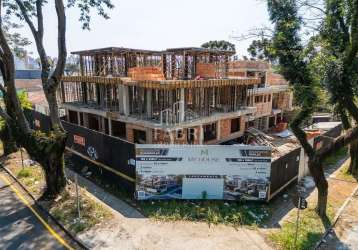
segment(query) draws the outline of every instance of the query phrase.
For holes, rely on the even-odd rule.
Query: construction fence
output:
[[[65,154],[72,164],[70,167],[77,172],[98,179],[105,185],[113,184],[116,188],[120,187],[132,196],[136,189],[136,168],[135,164],[136,154],[136,148],[134,144],[116,137],[111,136],[63,121],[62,123],[65,129],[68,133],[68,138],[66,144],[66,148],[69,152]],[[303,168],[307,169],[307,158],[304,154],[302,149],[299,147],[272,162],[271,165],[269,193],[267,199],[270,200],[289,185],[296,182]],[[51,127],[51,123],[49,117],[34,110],[27,110],[28,115],[34,129],[40,129],[45,132],[49,131]],[[324,147],[334,138],[340,135],[342,131],[341,124],[329,130],[321,136],[317,137],[313,140],[314,147]]]

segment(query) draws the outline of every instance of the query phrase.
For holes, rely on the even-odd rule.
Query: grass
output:
[[[350,159],[348,159],[344,164],[342,168],[339,171],[336,176],[337,179],[345,180],[346,181],[357,182],[358,176],[354,176],[349,173],[348,171],[350,163]]]
[[[76,234],[88,230],[102,221],[107,221],[112,217],[112,213],[105,207],[89,196],[84,189],[80,188],[79,190],[80,194],[80,203],[81,219],[78,220],[76,193],[75,190],[75,184],[73,183],[67,185],[64,191],[53,201],[39,201],[64,227],[74,234]],[[15,154],[14,154],[6,160],[4,164],[8,167],[35,197],[39,198],[42,194],[44,190],[45,182],[43,171],[41,167],[37,165],[22,167],[19,158],[20,152]]]
[[[304,250],[309,249],[313,249],[316,243],[322,236],[333,219],[337,210],[344,202],[344,200],[340,200],[328,197],[327,213],[328,221],[323,221],[317,214],[312,204],[316,204],[316,201],[312,202],[306,210],[302,210],[301,212],[297,242],[297,248],[295,244],[296,220],[297,216],[297,209],[290,213],[287,220],[285,220],[280,229],[275,231],[269,235],[270,240],[274,242],[280,249],[286,249],[290,250],[297,249]],[[335,166],[338,162],[346,157],[348,153],[347,147],[341,149],[326,159],[324,163],[327,166]],[[346,161],[344,166],[339,168],[339,174],[336,178],[347,180],[354,177],[348,175],[347,170],[349,165],[349,161]]]
[[[205,222],[209,224],[224,224],[236,227],[243,225],[254,226],[262,226],[266,222],[270,215],[270,211],[268,206],[264,204],[254,204],[232,203],[221,201],[191,201],[172,200],[168,201],[146,201],[138,202],[138,205],[141,211],[147,216],[156,220],[169,221],[177,221],[181,220],[188,221],[196,221]]]
[[[101,205],[90,198],[82,191],[80,193],[80,219],[78,219],[77,200],[75,194],[75,189],[74,185],[69,185],[66,189],[62,194],[59,199],[50,206],[50,213],[66,227],[70,231],[75,234],[77,234],[90,228],[91,228],[99,223],[104,220],[109,220],[112,216],[110,212]]]
[[[301,211],[298,235],[297,240],[297,249],[295,244],[296,218],[297,210],[291,214],[289,219],[284,222],[280,230],[271,234],[269,237],[280,249],[287,249],[289,250],[298,249],[302,250],[313,249],[316,243],[321,237],[325,232],[326,228],[329,224],[329,222],[323,222],[319,216],[318,216],[313,207],[310,207],[305,210]],[[334,214],[334,210],[332,206],[328,205],[328,210],[327,214],[329,221],[332,221]]]
[[[324,160],[324,165],[332,166],[338,163],[338,161],[348,156],[348,149],[347,147],[343,147],[333,154]]]

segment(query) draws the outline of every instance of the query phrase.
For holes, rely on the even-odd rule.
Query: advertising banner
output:
[[[270,180],[271,158],[271,151],[270,147],[260,146],[238,145],[184,145],[136,144],[136,196],[138,200],[155,199],[217,199],[234,200],[238,199],[257,200],[266,200],[268,195]]]

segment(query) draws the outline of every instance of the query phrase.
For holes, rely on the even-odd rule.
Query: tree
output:
[[[71,55],[69,56],[68,56],[65,67],[65,73],[68,75],[74,75],[74,74],[79,72],[80,71],[79,64],[79,58],[77,56]]]
[[[0,0],[0,12],[1,16],[0,25],[0,70],[4,80],[4,87],[0,87],[5,94],[6,98],[4,98],[6,109],[0,108],[0,116],[5,119],[18,143],[25,148],[31,157],[40,163],[44,171],[47,186],[43,197],[52,198],[62,191],[66,184],[63,156],[67,136],[62,126],[59,116],[56,94],[61,78],[63,74],[67,56],[66,41],[66,21],[65,8],[63,0],[55,0],[54,3],[58,25],[57,29],[58,59],[53,71],[50,70],[50,66],[45,48],[43,43],[44,37],[44,27],[43,8],[47,1],[43,0]],[[41,63],[41,77],[43,89],[49,106],[50,116],[52,127],[52,131],[48,134],[33,131],[30,127],[28,122],[25,116],[18,97],[16,93],[15,82],[15,69],[13,53],[9,45],[9,41],[5,35],[3,17],[4,9],[7,14],[15,16],[26,23],[30,29],[34,38]],[[90,10],[95,7],[100,15],[108,19],[108,17],[103,8],[112,8],[113,6],[109,0],[95,0],[91,1],[81,0],[68,0],[67,5],[71,7],[75,6],[79,8],[81,13],[80,20],[83,24],[83,28],[89,29],[90,15]]]
[[[27,46],[31,43],[27,38],[22,37],[16,30],[22,27],[22,26],[16,23],[12,22],[9,15],[4,15],[3,20],[3,24],[4,34],[8,42],[11,49],[16,56],[21,59],[27,57],[27,52],[25,48]],[[16,144],[15,139],[12,135],[10,130],[4,119],[1,122],[0,134],[0,138],[3,143],[3,151],[4,155],[7,155],[17,151],[18,149]],[[2,96],[5,100],[7,94],[0,89]]]
[[[264,60],[269,62],[273,62],[274,60],[274,55],[272,54],[272,50],[271,45],[272,47],[272,42],[270,39],[263,37],[260,38],[262,39],[253,40],[252,42],[247,50],[252,59],[259,60]]]
[[[326,217],[326,213],[328,190],[328,183],[324,175],[323,165],[324,159],[339,149],[358,140],[358,126],[348,129],[345,134],[332,141],[327,147],[316,150],[309,144],[306,135],[301,126],[303,121],[310,117],[319,101],[319,94],[321,87],[319,78],[315,77],[312,66],[312,59],[303,45],[300,35],[300,31],[303,24],[302,18],[298,15],[298,1],[292,0],[268,0],[268,7],[270,19],[274,25],[274,32],[272,41],[272,45],[279,64],[281,74],[289,81],[293,88],[296,101],[300,108],[299,113],[295,116],[290,124],[292,130],[309,158],[308,166],[318,191],[317,213],[322,217]],[[324,70],[329,76],[331,87],[326,88],[332,97],[336,97],[335,101],[344,111],[355,117],[358,109],[354,103],[354,98],[347,100],[353,96],[352,81],[347,79],[344,83],[340,81],[340,87],[346,88],[343,92],[334,87],[337,83],[331,81],[338,76],[343,77],[342,74],[330,73],[333,68],[329,67]],[[354,27],[352,30],[352,34],[349,35],[349,48],[344,53],[345,60],[357,57],[357,51],[351,49],[356,47],[357,40]],[[358,0],[352,1],[350,13],[358,13]],[[358,16],[351,15],[348,19],[352,27],[356,26]],[[340,1],[326,0],[326,7],[328,11],[331,3]],[[325,18],[325,22],[332,21],[332,17],[328,12]],[[339,22],[334,25],[340,26]]]
[[[235,45],[227,41],[223,40],[217,41],[219,40],[213,40],[215,41],[210,41],[203,44],[202,45],[201,47],[211,49],[215,49],[219,50],[230,51],[235,52]]]
[[[330,90],[332,103],[337,103],[337,109],[342,119],[343,127],[347,130],[353,126],[350,117],[352,117],[356,124],[358,123],[357,97],[358,77],[358,58],[357,54],[358,48],[358,1],[340,0],[334,1],[326,1],[326,16],[323,23],[321,34],[322,44],[321,42],[320,52],[326,59],[324,65],[325,72],[324,77],[324,84]],[[350,145],[350,151],[351,161],[349,169],[351,174],[358,174],[358,142],[352,142]]]

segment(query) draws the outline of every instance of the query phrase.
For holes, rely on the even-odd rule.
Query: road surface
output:
[[[42,215],[36,207],[32,206],[31,200],[23,193],[21,189],[4,171],[0,169],[0,249],[8,250],[19,249],[23,250],[27,249],[31,250],[44,249],[58,250],[69,249],[73,249],[63,235],[57,228]]]

